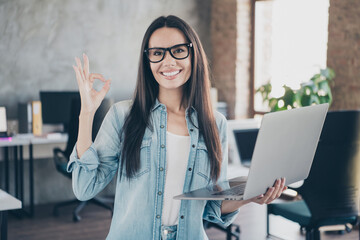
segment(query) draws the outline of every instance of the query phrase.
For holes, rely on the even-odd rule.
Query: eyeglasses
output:
[[[183,43],[185,44],[180,44],[167,48],[149,48],[144,50],[144,51],[150,62],[155,63],[161,62],[164,58],[167,50],[168,52],[169,50],[170,55],[174,58],[178,60],[184,59],[188,57],[190,52],[189,49],[194,46],[193,45],[192,43]]]

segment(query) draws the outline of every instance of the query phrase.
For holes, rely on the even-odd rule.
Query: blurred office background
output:
[[[208,57],[212,73],[212,84],[217,90],[218,101],[225,105],[227,119],[241,119],[250,118],[264,110],[254,90],[266,81],[271,80],[274,86],[289,84],[293,86],[306,81],[321,68],[330,67],[336,72],[335,84],[332,86],[333,98],[332,110],[353,109],[360,109],[360,5],[360,1],[354,0],[341,1],[337,0],[199,0],[110,0],[78,1],[64,0],[60,1],[28,0],[0,0],[0,106],[6,106],[8,123],[16,126],[18,103],[39,100],[39,91],[77,91],[77,84],[72,67],[75,57],[86,53],[90,59],[90,70],[112,79],[112,86],[107,96],[117,101],[131,98],[135,85],[142,38],[147,27],[157,16],[174,14],[188,22],[198,33]],[[34,146],[35,192],[35,204],[52,203],[73,198],[70,180],[65,178],[56,172],[52,159],[52,150],[55,145],[48,146]],[[60,191],[52,186],[60,184],[68,187]],[[24,148],[25,159],[28,153]],[[111,187],[105,193],[111,193]],[[25,170],[25,180],[28,174]],[[277,51],[284,51],[280,55]]]

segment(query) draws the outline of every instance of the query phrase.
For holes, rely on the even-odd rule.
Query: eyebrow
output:
[[[154,48],[163,49],[170,48],[175,46],[185,44],[189,44],[185,42],[184,43],[180,43],[167,47],[152,47],[148,46],[148,48],[151,48],[149,49]]]

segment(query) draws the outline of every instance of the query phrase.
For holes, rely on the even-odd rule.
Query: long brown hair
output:
[[[140,149],[142,140],[147,127],[153,130],[149,118],[151,110],[156,101],[159,91],[159,87],[151,71],[149,62],[143,51],[148,47],[149,39],[154,31],[162,27],[177,28],[184,34],[188,41],[193,44],[191,57],[192,67],[191,76],[184,86],[182,101],[188,104],[188,109],[194,108],[197,112],[199,133],[203,136],[208,153],[211,168],[210,173],[212,180],[216,181],[220,175],[222,156],[221,145],[210,98],[210,84],[208,62],[200,40],[195,31],[183,20],[175,16],[170,15],[166,17],[163,16],[156,19],[151,23],[144,36],[141,48],[140,59],[136,87],[132,106],[123,126],[123,145],[120,170],[120,179],[125,164],[126,177],[129,179],[133,177],[140,168]],[[188,111],[189,119],[192,112]]]

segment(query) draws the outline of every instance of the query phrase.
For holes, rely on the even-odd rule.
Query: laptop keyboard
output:
[[[220,192],[214,193],[211,195],[225,195],[236,196],[241,195],[243,194],[245,189],[246,183],[242,184],[235,186],[230,189],[225,190]]]

